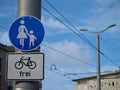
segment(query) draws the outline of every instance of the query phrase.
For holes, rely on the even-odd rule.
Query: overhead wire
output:
[[[73,30],[70,27],[63,23],[60,19],[56,17],[51,13],[47,9],[42,6],[43,9],[46,10],[48,13],[51,14],[53,17],[55,17],[58,21],[60,21],[63,25],[65,25],[67,28],[70,29],[73,33],[80,37],[80,38],[84,39],[80,35]],[[103,55],[110,61],[115,65],[119,67],[120,66],[113,62],[113,60],[112,60],[107,56],[102,53],[102,55]],[[71,58],[74,58],[75,60],[79,60],[74,57],[66,54],[67,56],[70,56]],[[8,29],[6,27],[0,26],[1,28],[3,28],[3,29]],[[83,61],[82,62],[87,64],[90,65],[90,64],[87,63]],[[52,48],[54,50],[57,51],[57,50],[54,49]],[[91,65],[92,66],[95,67],[94,65]],[[48,46],[44,45],[45,46],[48,47]],[[60,51],[58,51],[59,53]],[[61,52],[61,53],[63,53]],[[49,48],[50,48],[50,47]],[[100,51],[101,52],[101,51]],[[65,54],[65,53],[64,53]]]
[[[44,67],[46,68],[52,72],[56,73],[57,74],[61,75],[69,79],[73,79],[72,78],[67,76],[68,75],[73,75],[86,74],[95,74],[97,72],[93,72],[81,73],[70,73],[62,71],[57,68],[53,70],[46,66]],[[42,44],[42,46],[44,46],[48,48],[53,50],[54,51],[58,52],[69,57],[73,59],[81,62],[89,65],[93,67],[96,67],[93,65],[88,63],[77,58],[62,52],[63,51],[60,51],[56,49],[50,47],[46,45]],[[0,27],[0,28],[4,28],[6,30],[8,28],[1,26]],[[105,72],[100,72],[103,73],[107,73]]]
[[[82,63],[86,64],[95,68],[96,68],[96,66],[92,64],[90,64],[80,59],[70,55],[61,51],[51,47],[44,44],[41,44],[41,45],[50,49],[64,55],[73,59]],[[6,29],[6,27],[3,28]],[[0,27],[2,27],[1,25]]]
[[[0,28],[5,29],[3,30],[7,30],[9,29],[5,27],[0,25]]]
[[[80,31],[71,22],[68,21],[68,19],[67,20],[65,16],[59,12],[48,0],[45,0],[48,3],[48,5],[50,5],[73,29],[71,30],[75,34],[80,37],[83,40],[88,43],[88,44],[91,45],[92,47],[96,49],[96,47],[82,33],[80,33]],[[76,30],[78,33],[75,32],[74,30]],[[52,15],[52,16],[54,16]],[[59,21],[59,20],[58,20]],[[63,23],[63,22],[62,22]],[[69,29],[69,28],[68,28]],[[73,29],[74,29],[74,30]],[[79,33],[79,34],[78,33]],[[102,52],[101,53],[102,53]]]
[[[67,73],[64,75],[74,75],[85,74],[83,75],[88,74],[96,74],[98,72],[86,72],[84,73]],[[99,73],[102,73],[100,74],[112,73],[115,71],[104,71]]]
[[[51,69],[51,67],[45,66],[45,68],[52,72],[56,73],[57,74],[65,77],[71,80],[73,79],[65,74],[67,74],[68,73],[60,70],[56,67],[56,69]]]
[[[88,74],[91,75],[89,74],[96,75],[97,72],[86,72],[82,73],[84,72],[80,73],[69,73],[61,70],[57,68],[55,64],[52,64],[50,67],[46,66],[44,67],[50,71],[65,77],[71,80],[72,78],[70,76],[83,75],[84,73],[84,75]],[[116,71],[105,71],[101,72],[102,76],[104,74],[114,73]],[[54,66],[53,68],[51,67]]]
[[[80,35],[77,33],[72,29],[70,27],[63,23],[60,19],[54,16],[53,14],[48,11],[46,8],[44,8],[43,6],[42,7],[45,11],[47,11],[50,15],[52,15],[54,18],[57,19],[59,22],[66,26],[70,30],[75,34],[88,43],[89,45],[96,49],[96,47],[82,33],[79,32],[80,33]],[[98,51],[100,52],[103,56],[106,57],[109,61],[111,61],[113,64],[119,67],[120,66],[113,62],[115,62],[102,52],[99,49]],[[74,27],[74,25],[71,24],[57,9],[55,9],[56,8],[51,5],[49,2],[46,0],[45,1],[47,1],[50,5],[53,8],[56,10],[57,13],[59,13],[76,30],[77,30],[76,27]],[[0,26],[0,28],[7,29],[6,27]],[[80,36],[81,34],[82,36]],[[83,36],[83,37],[82,36]],[[84,38],[83,37],[84,37]],[[86,40],[87,40],[87,41]]]
[[[83,63],[88,64],[88,65],[91,65],[91,66],[96,67],[93,65],[88,63],[81,60],[65,53],[62,52],[56,49],[52,48],[42,44],[44,46],[57,52],[61,53],[62,54],[66,55],[65,55]],[[84,39],[85,38],[84,35],[82,33],[80,33],[82,36],[79,35],[79,34],[74,31],[73,29],[70,28],[69,26],[66,25],[66,24],[64,24],[67,28],[70,29],[72,32],[84,40],[86,39]],[[77,30],[76,27],[75,27],[61,13],[57,11],[76,30]],[[62,75],[65,76],[65,74],[61,74],[61,73],[59,73],[59,72],[63,72],[59,70],[55,70],[55,71],[59,71],[59,72],[54,72],[58,74],[60,74]],[[88,40],[86,38],[87,42],[89,42],[90,45],[92,45],[92,47],[95,47],[96,48],[94,45],[91,44],[91,42],[89,42],[89,40]],[[61,23],[64,23],[60,19],[56,18],[57,20],[59,20]],[[1,28],[3,28],[3,29],[8,29],[6,27],[0,26]],[[79,73],[79,74],[92,74],[92,73]],[[111,60],[109,57],[106,56],[106,57]],[[49,11],[46,8],[47,12]],[[45,8],[44,7],[42,7],[45,10]],[[53,14],[50,15],[54,16]],[[100,50],[99,52],[101,52],[103,54]],[[70,73],[67,73],[67,74],[70,74]],[[116,64],[113,62],[113,63]],[[47,0],[46,0],[47,1]],[[56,10],[56,9],[55,9]],[[83,37],[82,36],[83,36]],[[83,38],[84,37],[84,38]],[[52,71],[53,71],[53,70]],[[66,73],[66,72],[65,72]]]
[[[52,50],[62,54],[71,58],[75,60],[83,63],[93,67],[95,68],[97,67],[92,64],[90,64],[86,62],[75,57],[65,53],[61,51],[54,48],[48,46],[44,44],[41,45],[45,47],[46,47]]]
[[[66,26],[68,29],[71,30],[75,35],[79,36],[81,39],[84,40],[86,43],[88,43],[89,45],[92,46],[94,49],[98,50],[101,53],[101,55],[103,55],[105,58],[108,59],[110,62],[113,63],[115,66],[119,67],[119,65],[116,64],[113,60],[106,55],[102,51],[98,50],[82,33],[80,33],[80,31],[77,30],[77,28],[72,24],[48,0],[45,0],[60,16],[63,17],[63,18],[66,22],[69,23],[77,32],[76,32],[67,25],[63,23],[59,18],[56,17],[57,17],[47,10],[46,8],[42,6],[43,9],[51,15],[57,20],[61,23]],[[78,33],[77,33],[78,32]],[[78,34],[79,33],[79,34]]]
[[[73,33],[76,34],[77,36],[80,37],[80,38],[92,46],[92,47],[96,49],[96,47],[82,33],[80,33],[80,31],[78,31],[78,29],[71,22],[68,21],[64,15],[61,14],[48,0],[45,0],[73,28],[72,30],[67,24],[67,28],[72,31]],[[61,20],[56,17],[52,13],[48,12],[49,11],[42,6],[44,10],[46,10],[48,13],[51,14],[54,18],[56,18],[57,20],[60,21],[60,23],[64,24]],[[76,30],[78,33],[75,32],[74,30]],[[73,30],[73,29],[75,29]],[[66,25],[65,25],[66,26]]]
[[[72,31],[74,34],[83,40],[89,44],[90,44],[90,47],[92,45],[92,47],[96,49],[97,48],[93,45],[90,43],[87,42],[89,41],[86,41],[86,39],[82,37],[79,33],[76,32],[72,29],[66,24],[64,23],[58,18],[50,12],[49,13],[49,9],[48,11],[45,7],[42,6],[42,8],[52,16],[62,24],[68,28],[68,30]],[[98,50],[99,52],[101,51],[99,50]],[[103,54],[102,51],[101,53]]]
[[[60,19],[54,16],[53,14],[48,11],[46,8],[43,7],[43,6],[42,7],[45,11],[47,11],[48,13],[51,14],[52,16],[55,17],[57,20],[60,21],[60,23],[64,24],[69,29],[75,34],[84,40],[79,34],[75,32],[75,31],[65,24]],[[102,53],[101,51],[98,51],[102,53],[102,55],[104,55],[108,60],[111,61],[113,64],[119,67],[120,66],[113,62],[113,60],[110,59],[109,57]],[[2,28],[7,30],[7,28],[6,27],[0,26],[0,28]],[[75,60],[79,60],[74,58]],[[88,63],[84,62],[85,63],[88,64]],[[92,65],[94,67],[94,65]],[[68,55],[67,55],[68,56]],[[73,58],[73,57],[72,57]],[[83,61],[82,62],[83,62]]]
[[[50,14],[55,18],[61,23],[66,26],[67,28],[70,29],[73,33],[80,37],[80,38],[83,39],[84,41],[86,41],[84,35],[80,33],[82,36],[79,35],[78,33],[75,32],[73,29],[70,28],[70,27],[65,24],[59,18],[56,17],[45,8],[42,6],[42,8]],[[69,55],[62,52],[61,51],[55,49],[57,49],[52,48],[45,45],[44,46],[49,48],[62,54],[64,54],[64,55],[68,56],[76,60],[78,60],[86,64],[91,65],[91,66],[95,67],[94,65],[91,65],[91,64],[87,63],[72,56]],[[99,52],[101,52],[102,55],[104,55],[107,59],[109,59],[112,63],[114,63],[115,65],[118,66],[117,64],[114,63],[111,59],[102,53],[100,50]],[[73,26],[60,12],[58,12],[76,30],[77,30],[76,27]],[[90,45],[92,45],[92,47],[97,48],[89,42],[89,40],[87,39],[87,44],[89,42]],[[8,29],[6,27],[0,26],[1,28],[3,28],[3,29]],[[47,1],[47,0],[46,0]],[[56,10],[56,9],[55,9]],[[82,36],[83,36],[83,37]],[[83,37],[84,37],[84,38]]]
[[[106,49],[110,56],[111,56],[115,55],[119,57],[113,57],[113,59],[117,60],[116,63],[118,61],[119,62],[120,57],[119,56],[120,52],[115,50],[117,46],[118,47],[120,46],[117,44],[115,44],[115,41],[112,41],[108,42],[108,39],[107,41],[104,37],[104,40],[102,37],[101,41],[102,41]],[[104,44],[104,42],[110,43],[111,42],[112,42],[112,47],[107,46],[109,45]]]

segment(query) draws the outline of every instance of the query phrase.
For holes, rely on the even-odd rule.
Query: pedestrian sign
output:
[[[24,16],[22,17],[21,17],[15,20],[10,27],[9,32],[9,37],[12,44],[18,49],[24,51],[30,51],[36,49],[41,43],[44,37],[44,32],[45,34],[43,26],[38,18],[31,16]]]

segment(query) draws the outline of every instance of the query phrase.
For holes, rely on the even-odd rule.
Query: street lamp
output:
[[[115,26],[117,25],[115,24],[111,24],[113,25],[110,25],[106,28],[103,30],[97,32],[89,31],[90,30],[83,28],[85,29],[80,29],[80,31],[86,31],[90,33],[96,34],[96,51],[97,49],[96,55],[96,59],[97,73],[97,90],[101,90],[101,86],[100,73],[100,42],[99,37],[100,39],[99,33],[101,33],[109,29],[110,28],[114,27]]]

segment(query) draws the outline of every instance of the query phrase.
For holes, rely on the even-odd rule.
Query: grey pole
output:
[[[41,0],[18,0],[18,6],[17,17],[26,16],[27,15],[31,15],[36,17],[40,19],[41,19]],[[40,90],[41,87],[42,89],[42,82],[36,81],[14,81],[13,84],[13,90]],[[35,50],[39,52],[39,48],[38,50]]]
[[[97,66],[96,64],[97,68],[97,90],[101,90],[101,83],[100,70],[100,46],[99,37],[99,33],[96,33],[96,48],[97,50],[96,55],[97,63],[96,61]]]
[[[18,0],[18,6],[17,17],[19,17],[27,15],[31,15],[36,17],[40,19],[41,19],[41,0]]]

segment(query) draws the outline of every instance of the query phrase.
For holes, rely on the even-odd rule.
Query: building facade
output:
[[[103,74],[101,76],[101,90],[120,90],[120,71],[114,71],[109,73]],[[91,76],[89,77],[81,78],[73,80],[75,83],[76,81],[76,84],[74,90],[97,90],[97,77],[95,76]]]
[[[9,90],[10,89],[9,85],[10,87],[10,80],[8,84],[8,82],[5,78],[6,74],[5,67],[6,69],[6,54],[9,52],[13,52],[14,51],[13,47],[9,46],[11,47],[5,46],[7,45],[0,44],[0,90]]]

